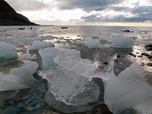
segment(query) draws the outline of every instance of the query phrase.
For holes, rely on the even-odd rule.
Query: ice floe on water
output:
[[[9,74],[5,74],[1,72],[0,73],[0,91],[16,90],[21,89],[30,88],[30,87],[35,85],[37,82],[37,81],[33,76],[34,72],[37,70],[38,64],[36,62],[26,61],[22,61],[24,62],[23,66],[22,66],[18,68],[14,68],[10,69]]]

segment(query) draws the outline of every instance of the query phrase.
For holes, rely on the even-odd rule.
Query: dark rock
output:
[[[122,32],[132,32],[129,30],[125,30]]]
[[[142,61],[141,66],[145,66],[145,63],[143,62]]]
[[[25,30],[27,28],[17,28],[20,30]]]
[[[2,26],[17,25],[36,25],[36,24],[29,21],[29,19],[22,15],[16,12],[6,1],[2,0],[0,0],[0,25]]]
[[[143,55],[147,57],[148,59],[152,59],[152,55],[146,53],[142,53],[141,56],[143,56]]]
[[[115,60],[115,62],[118,62],[118,60]]]
[[[110,111],[106,105],[107,104],[101,103],[100,104],[94,107],[90,114],[114,114],[111,112]],[[88,114],[90,113],[85,113]],[[84,113],[83,112],[83,114],[84,114]]]
[[[148,63],[145,65],[152,67],[152,63]]]
[[[142,57],[142,55],[137,56],[140,57]]]
[[[61,29],[68,29],[68,27],[61,27]]]
[[[136,57],[136,55],[132,53],[127,53],[131,56]]]
[[[118,55],[116,56],[119,58],[122,56]]]
[[[148,51],[152,51],[152,44],[148,44],[150,45],[145,45],[145,49]]]
[[[142,57],[144,54],[144,56],[148,56],[150,54],[145,53],[141,53]]]
[[[108,62],[103,62],[104,65],[108,65]]]

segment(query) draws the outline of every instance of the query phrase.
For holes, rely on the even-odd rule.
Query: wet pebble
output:
[[[145,45],[145,49],[148,51],[152,51],[152,44],[147,44],[149,45]]]
[[[127,53],[131,56],[136,57],[136,55],[132,53]]]
[[[148,63],[145,65],[152,67],[152,63]]]
[[[103,62],[104,65],[108,65],[108,62]]]

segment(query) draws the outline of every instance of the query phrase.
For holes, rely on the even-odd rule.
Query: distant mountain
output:
[[[1,26],[16,25],[37,25],[35,23],[31,22],[30,22],[28,18],[16,12],[6,1],[2,0],[0,0],[0,24]]]

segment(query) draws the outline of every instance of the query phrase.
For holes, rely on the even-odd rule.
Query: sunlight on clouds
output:
[[[67,21],[80,19],[81,16],[85,14],[85,12],[79,9],[70,11],[71,10],[65,11],[59,11],[54,9],[54,10],[49,11],[47,10],[39,11],[35,12],[37,11],[32,11],[28,12],[30,11],[21,12],[22,14],[28,17],[29,17],[30,20],[48,20],[46,21],[58,20]]]

